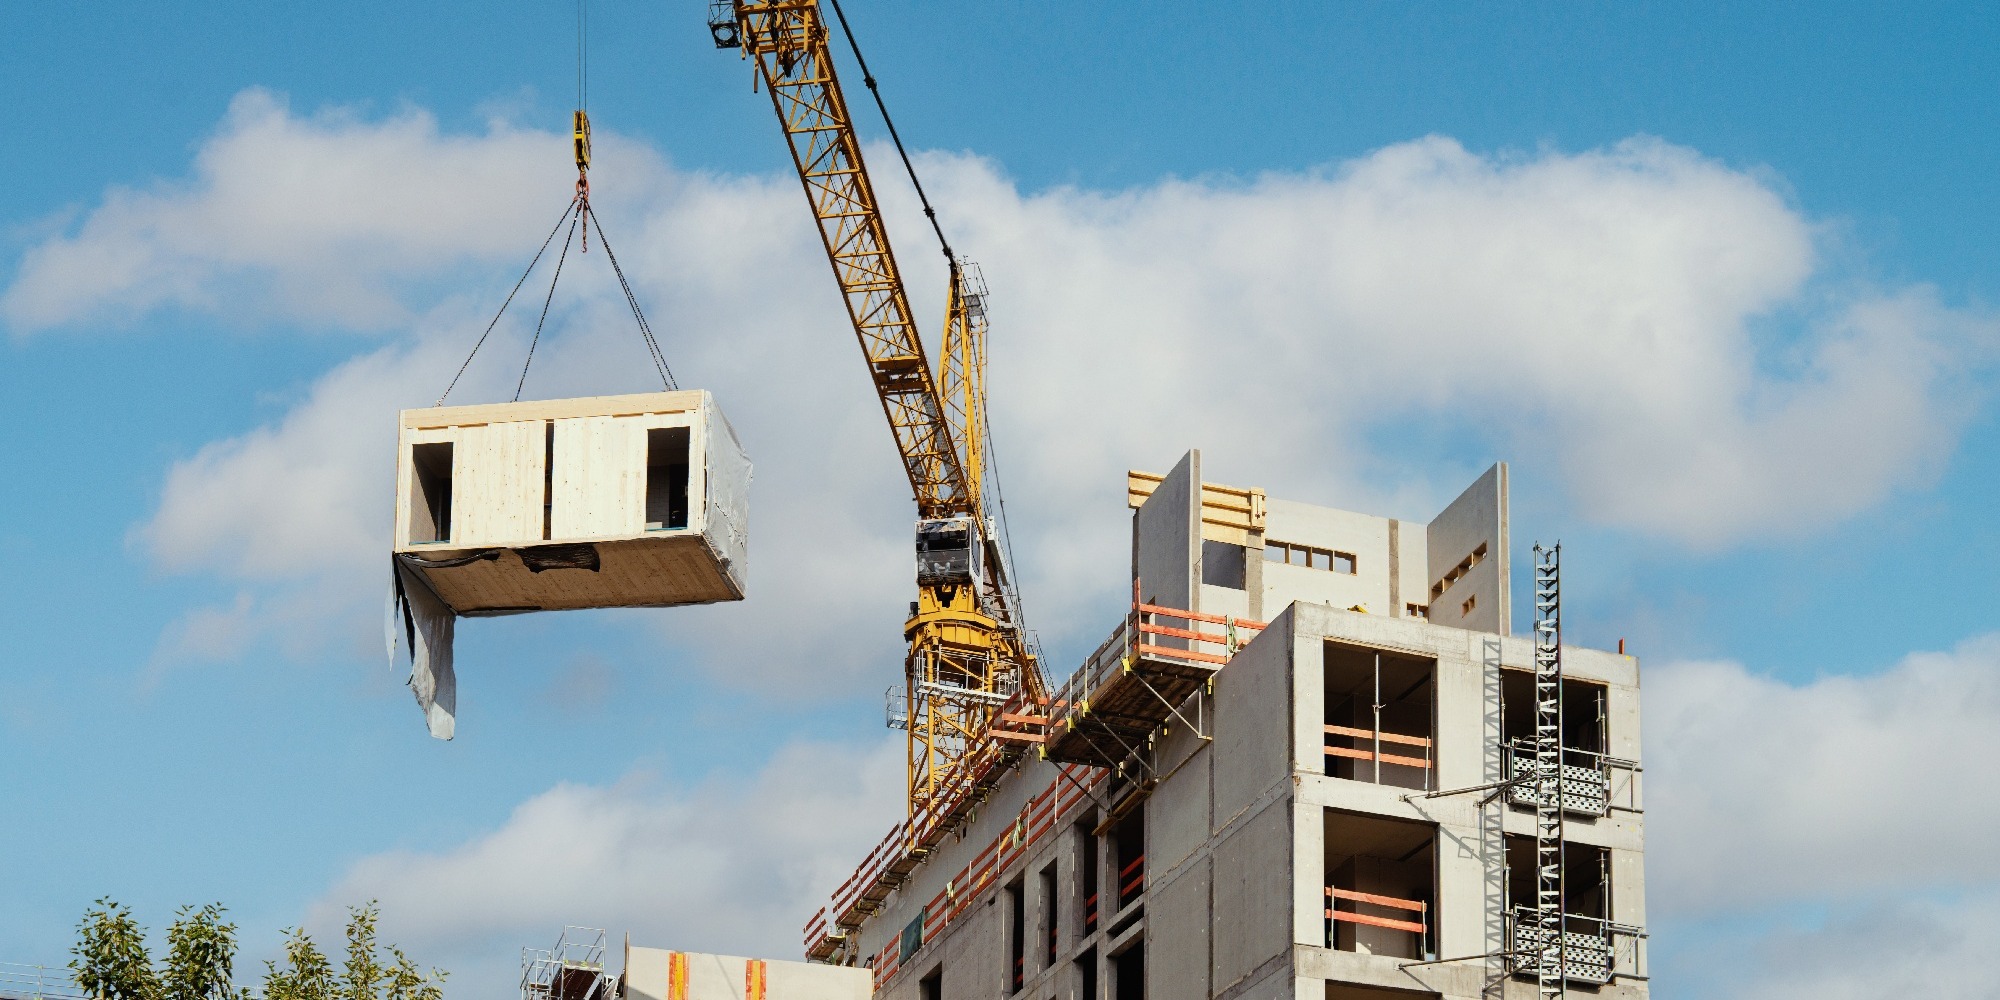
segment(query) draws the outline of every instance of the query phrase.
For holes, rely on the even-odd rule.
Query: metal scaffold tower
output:
[[[1560,611],[1560,543],[1550,547],[1535,545],[1535,769],[1534,773],[1537,885],[1532,957],[1541,1000],[1562,1000],[1566,995],[1563,872],[1564,841],[1562,743],[1562,667]]]

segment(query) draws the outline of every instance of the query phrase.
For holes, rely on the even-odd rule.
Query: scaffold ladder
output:
[[[1560,542],[1550,547],[1535,545],[1535,755],[1537,890],[1534,917],[1536,928],[1532,953],[1540,1000],[1563,1000],[1566,996],[1563,873],[1564,841],[1562,751],[1562,678],[1559,563]]]

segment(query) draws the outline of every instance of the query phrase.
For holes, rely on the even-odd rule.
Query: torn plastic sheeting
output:
[[[721,531],[707,530],[711,544],[720,546],[719,558],[724,572],[730,579],[739,595],[747,590],[747,518],[748,496],[753,476],[753,468],[732,427],[709,395],[704,393],[702,403],[706,442],[707,510],[710,517],[720,522]]]
[[[399,638],[406,646],[410,660],[409,684],[433,737],[450,741],[454,736],[456,688],[452,657],[456,616],[419,575],[411,571],[400,559],[392,557],[392,590],[387,627],[388,650],[392,665],[397,665]]]

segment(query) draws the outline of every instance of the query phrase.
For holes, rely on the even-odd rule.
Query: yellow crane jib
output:
[[[818,0],[718,0],[710,5],[709,28],[717,48],[742,50],[771,99],[877,395],[891,429],[918,511],[915,537],[918,595],[905,626],[907,695],[900,724],[909,734],[909,814],[947,823],[965,807],[972,774],[989,773],[990,725],[1003,704],[1020,693],[1037,705],[1046,698],[1045,686],[1020,626],[1001,549],[985,501],[985,288],[976,268],[952,258],[940,363],[934,370],[921,339],[828,46],[829,30]]]

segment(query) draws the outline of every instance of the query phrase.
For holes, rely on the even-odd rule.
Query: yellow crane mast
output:
[[[908,829],[918,850],[941,837],[1000,763],[1038,737],[1031,730],[1046,699],[1046,687],[1018,617],[1018,607],[986,498],[984,365],[985,295],[976,270],[946,251],[950,275],[940,371],[934,372],[921,340],[828,46],[829,31],[818,0],[720,0],[711,7],[710,26],[718,47],[741,49],[773,103],[918,506],[915,537],[918,595],[904,628],[908,644],[901,724],[908,734]]]

